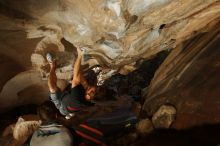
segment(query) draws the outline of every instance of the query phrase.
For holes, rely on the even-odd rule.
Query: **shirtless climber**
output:
[[[56,61],[52,58],[51,54],[48,53],[46,57],[48,62],[50,66],[50,71],[48,81],[48,85],[50,93],[50,97],[52,101],[55,105],[58,110],[59,108],[60,113],[65,116],[66,119],[70,119],[73,115],[74,117],[74,112],[78,111],[87,106],[91,104],[90,100],[94,99],[94,94],[96,89],[94,86],[90,86],[87,81],[84,77],[80,70],[82,54],[82,52],[78,46],[77,47],[77,51],[78,55],[76,60],[74,64],[73,65],[73,78],[71,82],[71,90],[69,91],[66,90],[62,91],[57,87],[57,77],[55,72],[56,68]]]

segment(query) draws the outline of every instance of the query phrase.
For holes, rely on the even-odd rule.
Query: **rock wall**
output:
[[[220,68],[219,64],[220,60],[220,53],[219,49],[220,45],[220,35],[219,22],[207,33],[203,33],[187,41],[181,45],[174,49],[164,62],[156,72],[154,77],[148,90],[144,91],[145,98],[145,102],[143,108],[148,114],[148,115],[152,115],[161,105],[166,104],[170,104],[175,106],[177,110],[177,115],[176,120],[172,126],[179,129],[191,127],[196,125],[213,124],[219,123],[220,121],[219,113],[220,109],[219,103],[220,85],[220,77],[219,79]]]
[[[46,52],[52,52],[58,59],[58,67],[57,74],[59,78],[66,79],[70,79],[72,72],[71,64],[75,54],[74,44],[79,44],[86,46],[84,58],[82,62],[86,69],[94,65],[99,64],[113,70],[113,72],[127,72],[127,68],[135,68],[142,60],[150,58],[160,51],[167,49],[174,48],[186,40],[204,31],[218,21],[220,16],[220,0],[214,0],[153,0],[94,0],[90,1],[84,0],[40,0],[36,1],[28,0],[19,1],[9,0],[1,0],[0,3],[0,50],[1,60],[6,63],[0,63],[0,67],[5,69],[1,72],[0,87],[1,91],[0,100],[6,102],[8,98],[13,104],[8,104],[3,108],[10,108],[17,105],[17,101],[20,101],[20,97],[16,94],[21,92],[26,95],[27,99],[25,103],[34,102],[38,103],[39,101],[32,100],[30,93],[25,94],[24,89],[29,93],[29,87],[23,86],[19,79],[13,83],[20,87],[24,87],[17,90],[15,94],[4,93],[10,81],[14,79],[16,75],[22,72],[38,71],[43,81],[48,74],[47,64],[44,57]],[[40,93],[45,85],[44,81],[38,85],[31,91]],[[38,83],[39,78],[33,77],[33,84]],[[39,97],[42,101],[46,99],[46,91],[44,91],[44,97]]]

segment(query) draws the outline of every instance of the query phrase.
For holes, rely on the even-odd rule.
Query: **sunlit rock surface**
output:
[[[71,64],[76,56],[74,44],[79,44],[86,47],[84,57],[82,63],[85,69],[94,65],[99,64],[113,70],[111,72],[120,72],[125,74],[130,71],[135,69],[143,59],[148,59],[162,50],[174,48],[184,41],[204,31],[208,31],[219,19],[220,13],[220,4],[219,0],[153,0],[94,0],[90,1],[84,0],[40,0],[36,1],[28,0],[19,1],[9,0],[0,0],[0,37],[1,73],[0,86],[1,92],[0,97],[2,101],[10,100],[10,104],[8,103],[3,106],[1,101],[2,110],[23,104],[23,100],[27,103],[33,102],[38,103],[48,98],[45,91],[44,97],[32,98],[33,93],[38,93],[42,91],[41,87],[45,85],[45,80],[48,74],[48,66],[44,57],[47,52],[52,52],[56,57],[58,61],[58,68],[57,72],[58,78],[67,79],[71,78],[72,71]],[[28,85],[20,80],[20,73],[31,71],[39,72],[40,78],[33,77]],[[8,94],[8,86],[12,84],[12,80],[18,87],[13,87],[15,90]],[[26,95],[22,101],[19,95]],[[25,93],[30,92],[28,88],[33,88],[32,93]]]

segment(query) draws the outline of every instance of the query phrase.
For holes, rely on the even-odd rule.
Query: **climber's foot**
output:
[[[51,68],[55,68],[56,66],[56,62],[51,53],[47,53],[46,56],[46,58]]]

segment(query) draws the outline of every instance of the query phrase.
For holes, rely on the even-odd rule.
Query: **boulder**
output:
[[[9,146],[22,146],[27,140],[34,132],[39,126],[40,126],[41,122],[37,116],[35,115],[25,115],[23,116],[18,118],[17,122],[13,124],[12,124],[5,128],[5,130],[4,130],[1,138],[0,145]]]
[[[175,119],[176,113],[176,109],[172,106],[166,105],[162,105],[158,110],[153,116],[152,118],[152,122],[155,128],[169,128]]]
[[[143,119],[138,122],[136,126],[136,129],[139,134],[144,135],[151,133],[154,129],[152,122],[147,118],[145,119]]]

